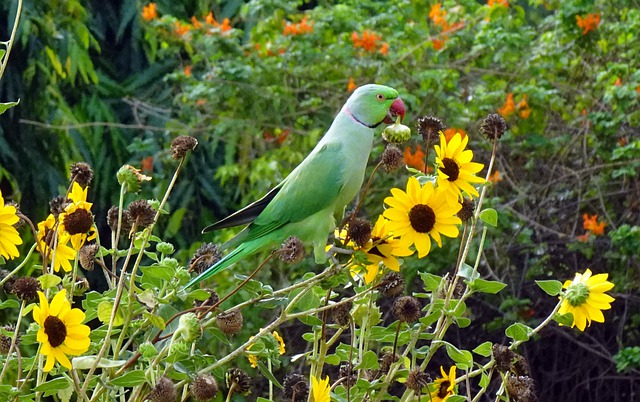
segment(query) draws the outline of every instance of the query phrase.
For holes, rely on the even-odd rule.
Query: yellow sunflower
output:
[[[88,187],[83,189],[81,185],[74,181],[72,187],[69,197],[73,202],[66,207],[64,213],[60,214],[60,230],[67,232],[70,236],[72,246],[76,251],[80,249],[87,240],[92,240],[96,238],[97,233],[93,225],[93,216],[91,213],[91,208],[93,204],[86,201]]]
[[[457,237],[459,233],[457,225],[461,224],[461,219],[456,216],[462,205],[457,202],[453,204],[448,201],[445,192],[439,188],[435,188],[431,182],[427,182],[422,187],[416,177],[410,177],[407,183],[406,192],[397,188],[391,188],[392,197],[388,197],[383,201],[391,207],[384,211],[383,216],[389,220],[388,230],[408,245],[414,244],[418,252],[418,257],[423,259],[430,251],[432,237],[440,248],[442,245],[441,235],[453,238]]]
[[[283,339],[279,334],[277,331],[273,331],[273,333],[272,334],[278,343],[278,350],[280,355],[284,355],[286,351],[285,348],[285,344]]]
[[[40,327],[37,333],[37,340],[41,345],[40,353],[47,357],[44,369],[45,372],[49,372],[57,361],[64,367],[71,370],[72,364],[67,356],[77,356],[86,352],[90,345],[90,327],[81,323],[85,318],[85,313],[77,308],[72,308],[66,297],[66,290],[63,289],[54,296],[50,306],[44,293],[39,291],[39,305],[33,308],[33,319]]]
[[[582,331],[594,321],[603,323],[605,320],[601,310],[606,310],[611,308],[611,303],[616,299],[604,293],[615,287],[613,283],[607,281],[608,273],[592,275],[591,269],[587,269],[583,274],[577,273],[573,281],[567,280],[562,287],[566,290],[565,295],[558,313],[561,314],[572,313],[574,322],[571,327],[577,326]]]
[[[312,402],[331,402],[330,393],[329,379],[328,375],[324,380],[321,379],[319,380],[314,376],[312,374],[311,379],[312,385],[311,390],[313,397]]]
[[[6,259],[11,259],[19,257],[19,252],[16,246],[22,244],[22,241],[17,230],[13,225],[19,221],[16,208],[11,205],[5,205],[3,196],[0,190],[0,255]]]
[[[42,252],[46,256],[47,260],[53,264],[54,271],[57,272],[62,268],[65,272],[69,272],[73,269],[71,262],[75,260],[76,255],[76,251],[68,245],[70,237],[66,232],[58,230],[57,246],[53,249],[53,236],[55,233],[56,219],[51,213],[46,220],[38,223],[38,233],[37,238],[39,247]]]
[[[450,368],[448,375],[444,370],[444,369],[441,365],[440,369],[442,378],[437,378],[431,388],[431,402],[442,402],[446,401],[449,397],[455,394],[456,374],[456,367],[455,365]],[[432,387],[435,386],[435,389]]]
[[[436,157],[436,163],[438,167],[437,181],[437,185],[448,192],[451,196],[455,196],[455,200],[461,197],[462,190],[472,196],[479,197],[478,191],[471,183],[485,183],[484,179],[474,175],[483,169],[484,165],[480,163],[471,162],[474,153],[470,150],[465,150],[469,137],[462,138],[461,133],[456,133],[448,143],[442,131],[440,134],[440,145],[435,145]]]

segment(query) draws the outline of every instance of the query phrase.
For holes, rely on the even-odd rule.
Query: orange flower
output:
[[[636,88],[636,92],[639,93],[640,93],[640,86],[639,84]]]
[[[588,32],[593,31],[597,28],[600,23],[601,18],[600,13],[592,13],[584,16],[576,15],[576,20],[577,26],[583,30],[583,35],[586,35]]]
[[[352,32],[351,38],[353,42],[353,46],[356,48],[362,48],[370,52],[374,52],[378,46],[377,47],[377,42],[382,38],[371,31],[365,30],[360,37],[356,32]]]
[[[590,236],[590,232],[586,232],[585,234],[577,236],[577,240],[578,240],[582,242],[587,242]]]
[[[158,16],[157,14],[156,3],[149,3],[148,5],[144,6],[143,7],[142,13],[142,17],[145,21],[149,21],[157,18]]]
[[[206,17],[205,15],[205,23],[213,26],[218,27],[219,25],[213,16],[212,12],[210,11]]]
[[[192,26],[189,24],[184,24],[178,21],[175,24],[174,33],[180,36],[183,36],[191,30]]]
[[[597,221],[598,215],[591,216],[587,214],[583,214],[583,228],[588,231],[595,235],[600,235],[604,233],[604,229],[606,225],[606,222],[602,222],[598,223]]]
[[[441,3],[435,3],[431,8],[429,13],[429,17],[433,22],[436,25],[442,26],[443,27],[447,25],[447,22],[445,18],[446,14],[446,11],[442,10],[441,5]]]
[[[194,29],[198,29],[202,27],[202,24],[197,20],[198,19],[194,16],[191,17],[192,24]]]
[[[463,129],[457,128],[446,128],[448,129],[444,130],[444,135],[447,142],[449,142],[451,138],[453,138],[457,132],[461,134],[461,139],[463,139],[466,137],[466,133]]]
[[[184,67],[183,71],[186,77],[190,77],[191,75],[192,66],[190,65],[188,65]]]
[[[153,157],[151,156],[149,156],[143,159],[142,158],[141,169],[144,172],[151,172],[153,169]]]
[[[412,153],[411,146],[407,146],[404,151],[403,156],[404,154],[404,161],[407,166],[415,168],[421,171],[424,171],[425,165],[425,154],[419,145],[417,145],[415,153]]]
[[[515,103],[513,97],[513,93],[508,93],[505,102],[502,107],[501,107],[497,110],[500,115],[504,118],[506,118],[510,115],[515,111]]]
[[[353,92],[357,87],[357,85],[355,83],[353,78],[351,76],[349,79],[348,85],[348,89],[347,87],[348,92]]]
[[[386,42],[384,42],[381,47],[380,46],[379,53],[381,53],[383,55],[387,56],[388,54],[389,48],[389,44]]]
[[[446,38],[442,38],[444,39],[432,39],[432,45],[434,49],[438,51],[441,50],[446,42]]]
[[[622,81],[621,81],[620,77],[617,77],[616,81],[614,82],[614,86],[620,86],[622,85]]]
[[[308,23],[308,17],[304,16],[300,23],[295,23],[283,22],[285,25],[283,31],[283,35],[287,36],[288,35],[300,35],[306,33],[312,33],[313,29],[312,25]]]
[[[498,5],[506,7],[510,6],[507,0],[488,0],[488,1],[487,5],[491,7]]]
[[[492,184],[496,184],[504,179],[501,176],[501,172],[498,170],[496,170],[489,176],[488,181],[492,183]]]
[[[224,18],[222,24],[219,25],[220,30],[223,32],[227,32],[231,30],[233,28],[230,26],[230,22],[229,18]]]
[[[527,102],[527,98],[526,94],[523,94],[522,100],[518,103],[516,107],[518,111],[518,113],[521,118],[526,119],[530,116],[531,112],[531,110]]]

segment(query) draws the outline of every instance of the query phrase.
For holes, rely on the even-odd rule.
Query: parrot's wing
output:
[[[215,230],[226,228],[233,227],[250,223],[255,220],[279,192],[283,183],[280,184],[268,192],[265,196],[241,209],[221,220],[204,228],[202,231],[204,233]]]
[[[266,235],[291,222],[298,222],[332,205],[345,185],[345,172],[335,165],[343,165],[339,159],[345,156],[341,153],[342,143],[330,143],[323,146],[300,164],[283,182],[281,188],[258,217],[253,222],[249,227],[249,231],[243,241],[249,241]]]

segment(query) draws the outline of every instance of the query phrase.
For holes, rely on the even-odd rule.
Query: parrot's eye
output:
[[[376,96],[377,100],[381,101],[385,100],[385,99],[384,95],[380,94],[377,94]]]

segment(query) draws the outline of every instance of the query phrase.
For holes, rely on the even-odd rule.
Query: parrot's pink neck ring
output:
[[[374,129],[375,128],[379,126],[383,121],[380,122],[376,124],[370,125],[365,123],[359,119],[352,113],[348,107],[344,108],[345,113],[355,121],[360,124],[368,128]]]

